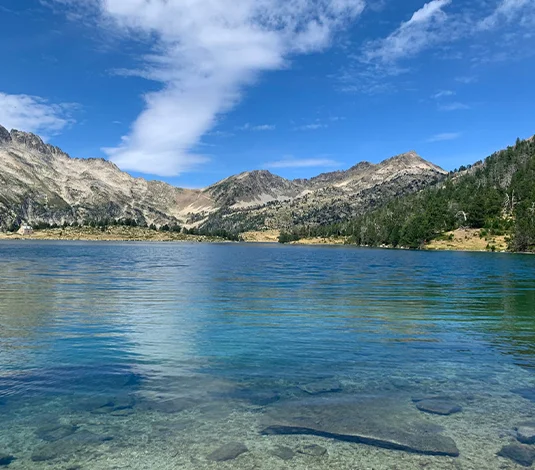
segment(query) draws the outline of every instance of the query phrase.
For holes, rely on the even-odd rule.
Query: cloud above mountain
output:
[[[140,69],[121,71],[123,75],[138,76],[160,83],[161,87],[144,95],[145,108],[132,125],[130,131],[117,146],[104,149],[109,158],[123,169],[165,176],[177,175],[204,161],[205,157],[192,151],[202,136],[217,124],[219,118],[237,104],[248,86],[252,84],[262,72],[288,67],[288,60],[294,55],[305,54],[328,47],[334,34],[360,15],[365,6],[364,0],[155,0],[56,0],[57,4],[67,7],[68,11],[83,11],[98,16],[100,27],[119,28],[122,33],[143,41],[150,45],[151,53],[142,57],[143,65]]]
[[[54,104],[45,99],[40,97],[21,94],[9,94],[0,92],[0,125],[10,129],[16,129],[31,132],[39,133],[45,138],[58,132],[65,128],[69,124],[74,122],[71,116],[71,111],[77,106],[71,103]]]

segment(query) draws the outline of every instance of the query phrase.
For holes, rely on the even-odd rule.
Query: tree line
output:
[[[308,237],[324,237],[341,236],[346,237],[349,243],[366,246],[380,246],[420,248],[428,242],[441,236],[446,232],[459,228],[484,229],[484,233],[492,235],[507,235],[510,251],[535,251],[535,138],[526,140],[518,139],[515,145],[496,153],[471,167],[462,167],[446,176],[443,180],[420,192],[393,200],[377,209],[343,223],[329,225],[301,226],[280,234],[279,242],[286,243]]]

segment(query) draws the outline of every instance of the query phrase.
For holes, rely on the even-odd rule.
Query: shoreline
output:
[[[0,232],[0,241],[18,240],[31,241],[75,241],[116,242],[168,242],[191,243],[237,243],[230,240],[213,236],[199,235],[192,235],[174,232],[161,232],[139,227],[132,227],[114,226],[104,230],[90,227],[76,228],[71,227],[63,228],[35,230],[32,235],[23,235],[16,233]],[[508,251],[502,236],[494,250],[486,248],[489,244],[487,239],[480,237],[480,230],[459,230],[451,233],[454,239],[447,239],[443,237],[429,243],[419,251],[442,252],[495,253],[501,253],[522,254]],[[305,246],[349,246],[363,248],[369,248],[411,250],[405,247],[375,246],[359,245],[347,243],[347,237],[331,238],[322,238],[317,237],[290,242],[286,245]],[[264,232],[247,232],[242,234],[244,240],[240,243],[255,244],[278,244],[278,231],[272,230]],[[494,244],[497,237],[489,241]],[[475,245],[474,240],[479,241],[479,246]]]

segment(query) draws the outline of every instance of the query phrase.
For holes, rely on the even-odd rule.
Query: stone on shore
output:
[[[394,449],[423,454],[432,455],[458,456],[459,452],[454,441],[450,438],[441,434],[442,428],[421,419],[415,409],[402,398],[359,397],[335,395],[281,402],[268,407],[265,419],[264,434],[286,435],[291,434],[305,434],[376,446],[381,448]]]
[[[416,402],[416,407],[421,411],[433,414],[444,415],[449,415],[460,412],[462,411],[462,407],[453,402],[449,400],[443,399],[426,399],[421,401]]]
[[[207,459],[218,462],[233,460],[242,454],[248,452],[248,448],[243,443],[237,442],[232,442],[221,446],[209,455]]]
[[[516,443],[504,446],[498,453],[497,455],[514,461],[519,464],[523,466],[528,467],[532,465],[534,461],[535,457],[535,449],[526,445],[522,444]]]
[[[302,385],[297,386],[299,389],[311,395],[315,395],[325,393],[334,392],[338,392],[342,390],[342,385],[337,380],[331,379],[322,379]]]

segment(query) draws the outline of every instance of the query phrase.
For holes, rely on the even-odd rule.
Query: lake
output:
[[[335,469],[523,469],[512,460],[496,455],[503,446],[516,442],[516,428],[525,421],[535,427],[535,257],[525,255],[397,251],[353,248],[239,244],[111,243],[9,241],[0,243],[0,455],[13,456],[9,469]]]

